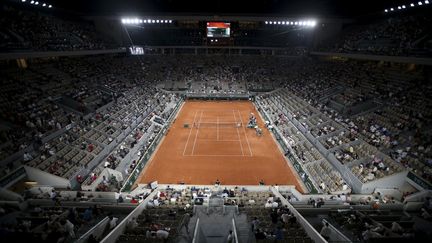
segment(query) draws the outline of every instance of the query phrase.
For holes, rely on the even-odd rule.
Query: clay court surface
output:
[[[154,181],[163,184],[177,184],[181,182],[188,184],[213,184],[217,177],[224,185],[257,185],[262,178],[266,184],[295,185],[298,190],[302,191],[297,180],[287,162],[269,131],[264,128],[264,123],[252,103],[248,101],[187,101],[183,106],[174,122],[153,157],[148,163],[143,173],[138,180],[139,183],[148,183]],[[255,130],[246,127],[251,111],[257,116],[258,124],[263,130],[263,136],[257,136]],[[189,124],[190,128],[184,128],[184,124]]]

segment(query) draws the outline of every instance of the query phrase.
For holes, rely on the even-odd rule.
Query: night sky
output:
[[[304,15],[322,17],[356,17],[381,12],[386,8],[390,7],[394,7],[400,4],[409,4],[410,2],[406,0],[338,0],[146,0],[73,0],[69,1],[61,0],[45,0],[57,7],[63,8],[85,14],[108,15],[126,15],[152,13],[172,13],[185,14],[189,13],[202,14],[233,14],[264,15],[270,15],[293,16]]]

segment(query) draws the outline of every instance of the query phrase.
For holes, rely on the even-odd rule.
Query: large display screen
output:
[[[230,37],[230,23],[220,22],[207,22],[207,37],[221,38],[222,37]]]

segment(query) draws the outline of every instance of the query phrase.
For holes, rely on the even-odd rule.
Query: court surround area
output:
[[[266,184],[295,185],[297,189],[301,191],[298,181],[287,161],[268,130],[263,128],[263,136],[257,136],[255,129],[246,127],[251,113],[256,114],[258,126],[264,128],[264,122],[259,116],[253,104],[248,101],[186,101],[161,144],[139,178],[138,183],[148,183],[154,181],[164,184],[176,184],[180,183],[205,185],[212,184],[218,179],[225,185],[258,185],[259,181],[263,179]]]

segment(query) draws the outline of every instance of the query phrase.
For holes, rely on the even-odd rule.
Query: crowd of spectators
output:
[[[31,205],[25,210],[5,212],[12,216],[9,221],[2,221],[0,233],[2,239],[9,242],[14,241],[23,242],[27,241],[38,242],[71,242],[76,240],[91,227],[99,222],[100,220],[108,215],[113,219],[112,213],[104,210],[101,206],[97,205],[89,207],[70,207],[48,206]]]
[[[342,34],[342,40],[329,48],[324,48],[321,50],[354,53],[395,56],[426,56],[431,54],[431,43],[429,26],[431,22],[430,16],[423,14],[415,14],[411,15],[393,16],[388,18],[375,20],[371,23],[358,24],[350,25],[344,28]]]
[[[21,159],[16,162],[12,162],[2,169],[2,173],[9,173],[22,163],[68,179],[78,176],[81,182],[86,178],[85,172],[88,166],[94,167],[93,159],[97,159],[100,152],[113,142],[120,143],[118,139],[130,128],[131,136],[126,138],[106,160],[110,168],[115,168],[141,138],[145,131],[154,131],[145,135],[147,141],[139,150],[142,155],[146,150],[160,128],[156,126],[152,126],[149,120],[154,114],[165,119],[172,113],[172,105],[178,101],[178,96],[159,93],[150,77],[140,77],[141,69],[136,70],[133,65],[138,67],[142,65],[138,58],[114,57],[102,65],[98,65],[100,58],[90,57],[78,59],[65,58],[55,62],[48,61],[31,64],[27,69],[21,70],[9,67],[2,78],[7,81],[1,84],[8,92],[2,93],[2,98],[9,101],[3,103],[1,116],[6,126],[2,128],[2,141],[1,154],[3,160],[15,153],[22,151]],[[94,112],[90,117],[78,106],[71,102],[63,102],[66,96],[81,104],[87,111]],[[47,136],[58,131],[64,131],[61,135],[49,141],[45,141]],[[63,85],[60,89],[54,82],[59,79]],[[143,119],[143,114],[147,116],[145,121],[140,125],[139,121]]]
[[[318,139],[325,148],[332,151],[339,160],[344,163],[357,160],[361,157],[353,144],[358,144],[360,139],[373,146],[361,146],[363,153],[373,155],[379,160],[385,164],[392,159],[413,172],[430,181],[431,175],[430,158],[430,142],[427,123],[430,119],[431,110],[427,105],[430,94],[430,87],[427,83],[427,71],[420,67],[413,69],[407,65],[399,64],[388,64],[380,65],[376,63],[348,61],[324,62],[317,62],[309,60],[299,64],[300,67],[292,67],[299,71],[294,74],[288,74],[286,81],[280,83],[280,86],[285,87],[295,95],[302,98],[300,101],[293,97],[294,103],[288,105],[292,111],[291,115],[301,123],[303,127],[314,132],[314,127],[328,128],[331,120],[340,124],[343,128],[331,125],[336,130]],[[347,88],[351,90],[361,90],[361,94],[369,98],[362,103],[366,109],[355,111],[351,110],[355,106],[342,102],[346,109],[341,109],[335,102],[334,97],[340,95]],[[363,173],[362,178],[366,181],[376,177],[376,171],[372,165],[372,171],[358,170],[354,167],[355,173]],[[313,116],[304,112],[306,108],[299,109],[299,104],[305,101],[316,109]],[[283,130],[284,134],[290,136],[289,142],[298,142],[295,130]],[[381,167],[385,170],[394,168],[386,165]],[[374,106],[367,106],[366,101],[373,102]],[[322,135],[323,131],[316,131],[316,135]],[[369,157],[366,161],[367,165],[371,164]]]
[[[103,39],[96,33],[94,25],[87,21],[64,15],[62,17],[56,16],[51,13],[26,9],[19,9],[13,6],[2,5],[0,23],[1,27],[0,32],[0,50],[7,51],[19,50],[40,51],[61,51],[84,50],[106,49],[110,45],[108,41]]]

